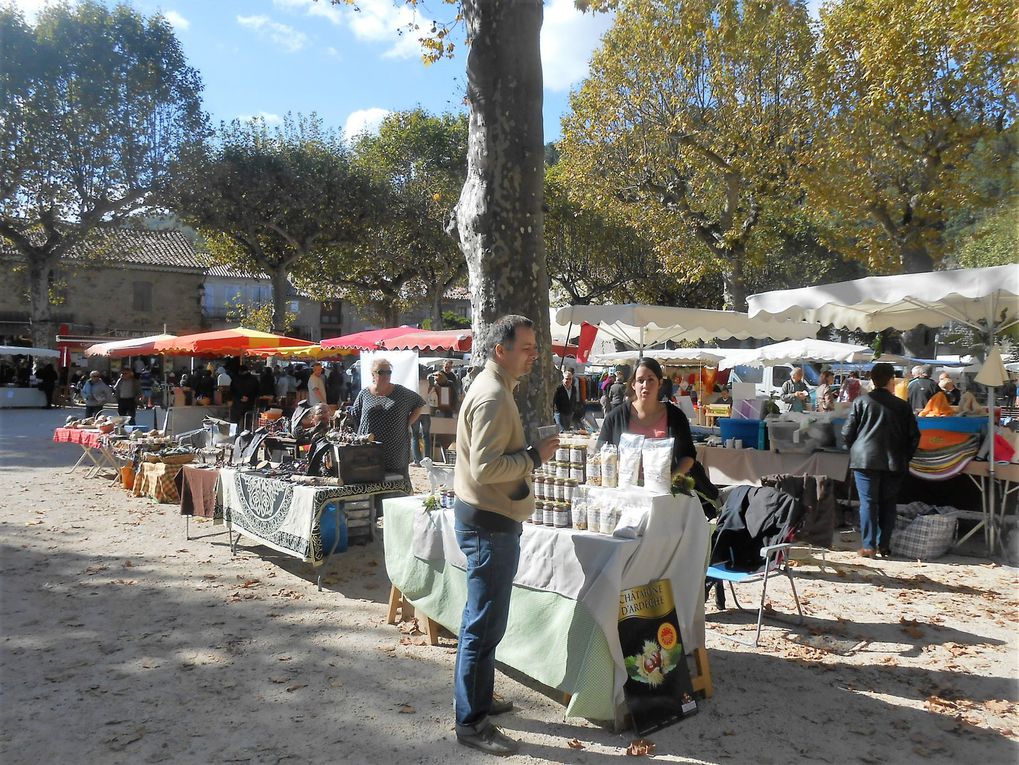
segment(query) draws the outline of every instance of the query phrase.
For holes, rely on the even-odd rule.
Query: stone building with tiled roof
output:
[[[179,231],[123,230],[106,231],[98,244],[73,252],[59,263],[52,277],[51,290],[54,300],[51,310],[54,327],[59,334],[104,337],[142,336],[167,330],[202,329],[201,300],[207,262],[195,249],[190,239]],[[8,341],[29,336],[28,286],[22,257],[0,239],[0,277],[9,288],[0,291],[0,336]]]
[[[222,328],[231,324],[227,318],[236,303],[267,303],[272,301],[272,287],[267,274],[250,274],[230,266],[211,262],[206,254],[196,249],[193,238],[179,230],[151,230],[119,229],[106,232],[100,244],[65,258],[54,272],[51,291],[58,302],[51,307],[54,328],[60,335],[107,338],[141,336],[166,331],[176,334]],[[292,287],[287,306],[297,317],[290,334],[315,341],[371,327],[346,299],[321,302]],[[6,289],[0,291],[0,344],[26,340],[30,337],[28,287],[22,257],[0,239],[0,276]],[[444,297],[442,308],[470,317],[469,292],[454,287]],[[427,305],[420,305],[400,318],[403,323],[418,324],[429,318]]]

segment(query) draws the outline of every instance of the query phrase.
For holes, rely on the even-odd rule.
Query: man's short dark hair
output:
[[[522,315],[505,315],[492,323],[489,332],[489,356],[494,355],[496,346],[501,344],[510,348],[516,339],[516,330],[521,327],[534,328],[534,321]]]
[[[887,363],[878,363],[873,366],[870,375],[875,389],[884,388],[887,384],[895,375],[894,369],[892,365]]]

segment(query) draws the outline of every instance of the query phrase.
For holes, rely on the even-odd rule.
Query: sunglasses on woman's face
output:
[[[387,376],[392,374],[392,370],[390,369],[378,369],[377,371],[376,369],[376,374],[380,376]]]

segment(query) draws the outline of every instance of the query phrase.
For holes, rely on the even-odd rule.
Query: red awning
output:
[[[455,330],[433,331],[422,330],[385,339],[381,344],[386,350],[438,350],[462,352],[470,351],[472,344],[472,332],[468,329],[459,329]]]
[[[156,341],[153,346],[153,352],[166,355],[227,356],[242,355],[250,349],[270,347],[291,347],[314,346],[310,341],[239,327],[233,329],[221,330],[182,336],[165,340]]]
[[[421,333],[427,331],[409,326],[400,326],[400,327],[366,330],[359,332],[322,340],[320,344],[322,348],[346,348],[362,350],[377,350],[381,342],[389,338],[393,338],[414,333]]]

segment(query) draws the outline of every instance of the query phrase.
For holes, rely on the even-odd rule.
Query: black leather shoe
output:
[[[502,696],[494,695],[488,714],[492,716],[504,714],[510,711],[514,708],[512,701],[505,699]]]
[[[517,753],[519,749],[519,743],[506,736],[494,725],[490,725],[478,734],[463,734],[457,733],[457,739],[460,744],[497,756],[507,756]]]

